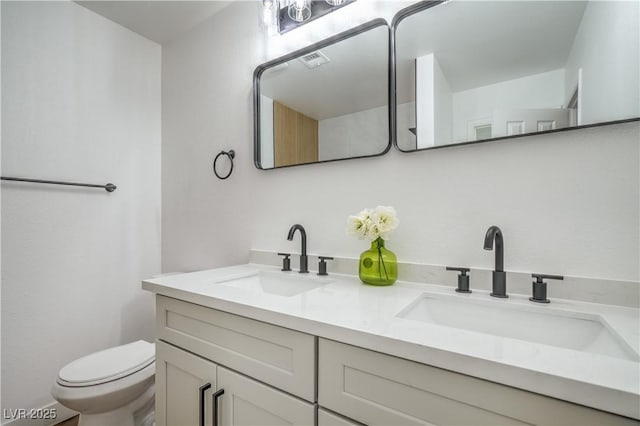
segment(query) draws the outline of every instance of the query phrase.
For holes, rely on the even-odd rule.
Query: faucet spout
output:
[[[306,232],[303,226],[299,224],[294,224],[289,230],[287,238],[291,242],[297,229],[301,236],[301,244],[300,267],[300,273],[308,273],[308,267],[307,244],[307,237]]]
[[[501,298],[507,298],[506,289],[506,274],[504,271],[504,242],[502,232],[497,226],[490,226],[486,233],[484,241],[484,250],[493,250],[495,244],[495,267],[492,276],[492,289],[491,296]]]
[[[306,232],[303,226],[299,224],[294,224],[289,230],[287,238],[290,241],[292,241],[296,230],[300,231],[301,237],[301,254],[306,256],[307,254],[307,250],[306,245],[307,243],[306,238],[307,240]]]
[[[495,271],[500,272],[504,272],[504,244],[502,232],[499,227],[495,226],[491,226],[487,231],[485,236],[484,243],[484,250],[493,250],[494,242],[495,240]]]

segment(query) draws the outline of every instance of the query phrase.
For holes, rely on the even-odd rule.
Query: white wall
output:
[[[386,148],[389,142],[389,122],[388,118],[389,110],[387,105],[318,121],[319,161],[358,156],[378,154]]]
[[[322,28],[344,29],[338,24],[343,18],[339,11],[280,37],[264,39],[251,16],[257,16],[257,3],[237,2],[163,50],[163,204],[163,266],[165,270],[192,270],[248,261],[248,248],[298,252],[300,242],[286,242],[287,229],[296,222],[306,226],[310,253],[356,257],[366,246],[345,234],[346,216],[379,204],[394,205],[398,211],[401,225],[388,244],[402,261],[491,268],[494,254],[481,249],[484,234],[489,225],[498,224],[505,233],[505,264],[507,269],[626,280],[639,280],[639,152],[640,128],[634,123],[407,154],[394,151],[381,157],[263,171],[252,167],[251,103],[252,73],[258,64],[301,46],[329,35]],[[211,176],[209,161],[213,153],[222,148],[234,148],[238,154],[233,176],[223,183]],[[221,22],[229,22],[223,31]]]
[[[49,392],[61,366],[87,353],[138,339],[153,339],[153,297],[140,289],[140,280],[160,271],[160,46],[71,2],[2,2],[2,175],[101,183],[113,182],[119,188],[110,194],[100,189],[85,189],[2,182],[2,408],[37,408],[54,401]]]
[[[578,70],[582,68],[582,114],[583,124],[593,123],[640,116],[640,89],[638,75],[640,75],[640,36],[638,26],[640,15],[640,3],[636,1],[597,1],[588,3],[566,65],[566,100],[570,99],[576,87],[578,79]]]
[[[454,93],[453,98],[453,138],[456,143],[468,140],[468,125],[470,121],[488,118],[490,123],[494,110],[499,109],[536,109],[566,107],[564,95],[564,69],[552,71],[528,76]],[[527,104],[522,104],[525,99]]]
[[[263,169],[266,169],[274,167],[275,158],[274,157],[274,116],[273,99],[263,95],[260,95],[260,137],[261,139],[260,164]]]
[[[247,261],[250,247],[249,220],[259,220],[263,226],[272,226],[270,217],[256,218],[252,208],[257,207],[250,202],[254,194],[250,192],[249,171],[258,171],[253,164],[252,74],[258,63],[250,59],[260,55],[256,37],[258,2],[237,2],[178,39],[163,45],[162,64],[162,271],[190,271]],[[212,172],[212,161],[219,150],[235,149],[236,154],[233,174],[226,180],[218,180]]]
[[[435,83],[435,55],[433,53],[416,58],[415,62],[416,72],[415,87],[416,85],[416,99],[415,103],[416,113],[417,142],[416,145],[418,149],[433,147],[436,143],[436,139],[435,130],[436,126]]]
[[[1,313],[2,299],[2,280],[1,276],[2,266],[2,249],[0,244],[0,405],[2,405],[2,388],[1,384],[2,380],[2,373],[1,369],[2,361],[2,317]],[[2,155],[1,151],[2,139],[2,102],[0,102],[0,175],[2,175]],[[0,185],[0,243],[2,238],[2,226],[1,222],[2,200],[2,190]],[[2,8],[0,5],[0,58],[1,60],[2,33],[1,29],[2,15]],[[0,84],[0,101],[2,98],[2,84]],[[2,68],[0,65],[0,83],[2,80]]]
[[[449,84],[436,56],[434,56],[434,76],[435,112],[435,143],[439,145],[445,145],[452,143],[453,111],[453,101],[452,92]]]
[[[433,53],[416,58],[416,91],[417,131],[417,148],[427,148],[436,145],[445,145],[451,143],[452,127],[452,93],[448,82],[435,55]]]

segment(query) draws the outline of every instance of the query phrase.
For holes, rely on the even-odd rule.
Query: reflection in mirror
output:
[[[430,7],[434,2],[405,9],[394,18],[396,66],[396,145],[401,150],[406,151],[549,131],[622,120],[637,119],[640,115],[639,23],[640,3],[636,1],[453,1]]]
[[[359,157],[380,155],[388,151],[391,142],[389,116],[389,28],[384,20],[375,20],[320,43],[262,65],[256,69],[254,83],[255,144],[254,149],[255,163],[258,168],[265,169]]]

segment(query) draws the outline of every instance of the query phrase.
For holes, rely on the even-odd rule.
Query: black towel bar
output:
[[[88,187],[102,188],[109,192],[115,191],[117,187],[113,183],[108,183],[104,185],[81,183],[59,181],[32,179],[12,177],[8,177],[2,176],[0,179],[2,180],[24,182],[60,185]]]

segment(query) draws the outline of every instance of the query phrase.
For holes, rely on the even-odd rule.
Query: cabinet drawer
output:
[[[315,337],[284,328],[197,305],[157,295],[156,325],[158,338],[168,342],[276,387],[310,401],[315,401]]]
[[[318,400],[319,404],[353,419],[371,425],[429,424],[506,425],[522,424],[561,425],[625,425],[638,424],[633,420],[514,388],[360,348],[320,338],[319,345],[319,365]]]

